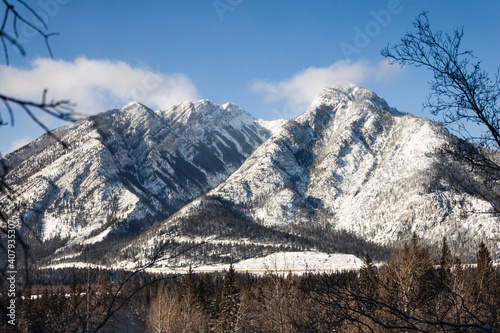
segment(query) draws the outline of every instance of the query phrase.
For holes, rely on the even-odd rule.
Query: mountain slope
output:
[[[211,189],[225,179],[244,162],[247,156],[272,133],[259,121],[233,104],[218,105],[206,100],[195,103],[187,102],[162,111],[154,111],[138,103],[134,102],[118,110],[112,110],[93,116],[74,125],[56,129],[55,134],[69,147],[65,149],[47,134],[4,158],[10,170],[6,180],[17,192],[23,218],[43,241],[61,238],[67,240],[68,244],[91,243],[101,240],[111,232],[140,230],[154,222],[167,217],[192,200]],[[11,218],[16,219],[16,213],[11,202],[0,198]]]
[[[280,226],[284,224],[308,224],[323,220],[336,228],[350,231],[365,239],[385,244],[409,238],[413,232],[426,239],[437,242],[445,235],[456,245],[461,247],[478,239],[500,239],[499,220],[486,214],[469,214],[468,211],[489,211],[489,204],[470,194],[457,191],[459,184],[452,183],[449,175],[455,173],[454,180],[461,178],[455,174],[462,172],[436,153],[436,148],[452,139],[442,125],[411,115],[404,115],[390,108],[385,101],[367,89],[351,85],[343,87],[323,90],[305,113],[287,124],[281,132],[268,140],[254,152],[238,171],[209,193],[239,204],[245,202],[248,214],[265,225]]]
[[[172,241],[167,230],[176,226],[183,231],[183,236],[193,236],[197,241],[224,242],[249,249],[260,240],[268,246],[288,246],[321,248],[326,251],[354,252],[336,247],[343,237],[350,237],[349,243],[379,251],[373,244],[391,246],[410,239],[414,232],[431,245],[439,245],[444,235],[454,249],[472,256],[480,239],[487,241],[495,254],[499,250],[500,226],[499,219],[489,214],[470,213],[475,211],[488,212],[490,204],[471,193],[464,192],[460,182],[467,177],[467,170],[436,153],[437,148],[453,139],[442,125],[423,118],[400,113],[371,91],[354,85],[323,89],[304,114],[288,123],[254,151],[238,170],[206,195],[192,202],[163,223],[149,230],[144,238],[137,239],[134,252],[138,259],[146,241],[159,245],[165,240]],[[208,227],[226,225],[224,220],[218,216],[227,215],[228,209],[243,222],[234,225],[262,226],[268,231],[251,234],[224,232]],[[208,209],[214,217],[205,216]],[[221,230],[232,230],[226,226]]]

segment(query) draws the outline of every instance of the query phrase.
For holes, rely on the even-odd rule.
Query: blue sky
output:
[[[59,32],[50,40],[54,58],[50,59],[42,40],[26,29],[19,29],[28,56],[22,57],[11,49],[11,64],[8,68],[2,58],[0,68],[0,92],[28,99],[39,99],[44,88],[48,88],[50,99],[70,99],[77,104],[75,111],[90,114],[125,105],[134,99],[157,110],[185,100],[209,99],[219,104],[233,102],[257,117],[265,119],[292,118],[305,111],[309,102],[322,87],[350,81],[372,89],[399,110],[429,117],[421,108],[429,92],[427,82],[432,74],[424,69],[389,67],[380,54],[381,48],[398,42],[405,32],[411,30],[415,17],[423,11],[428,11],[432,29],[451,32],[454,27],[465,27],[464,48],[472,49],[488,72],[495,72],[498,65],[500,21],[500,1],[400,1],[282,0],[220,0],[150,1],[41,0],[29,2],[46,22],[50,32]],[[4,154],[41,135],[43,131],[17,109],[15,127],[0,128],[0,151]],[[64,124],[47,117],[41,118],[49,127],[56,127]],[[0,108],[4,119],[6,110]]]

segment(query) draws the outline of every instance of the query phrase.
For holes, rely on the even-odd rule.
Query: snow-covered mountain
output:
[[[330,251],[341,238],[325,236],[327,232],[336,232],[367,244],[392,245],[409,240],[414,232],[431,245],[439,245],[444,235],[455,251],[473,254],[480,240],[485,240],[497,257],[500,243],[500,220],[490,214],[472,212],[487,212],[492,207],[486,201],[462,190],[460,179],[467,176],[467,171],[436,152],[438,148],[453,138],[441,124],[422,118],[398,112],[372,91],[353,85],[322,90],[305,113],[285,125],[251,154],[242,166],[227,179],[205,195],[186,206],[162,224],[156,226],[134,243],[136,258],[146,249],[158,248],[163,240],[181,243],[190,239],[192,243],[200,242],[232,244],[233,249],[224,254],[233,256],[237,253],[258,253],[266,247],[321,247]],[[172,237],[170,231],[175,225],[182,230],[182,239]],[[225,250],[219,246],[219,255]],[[220,216],[229,216],[227,221]],[[262,248],[255,250],[257,243]]]
[[[336,228],[347,230],[366,239],[385,244],[410,237],[413,232],[425,239],[440,241],[444,235],[452,242],[464,244],[479,239],[500,240],[500,221],[488,214],[474,214],[469,212],[486,212],[491,208],[488,203],[468,193],[458,192],[459,184],[454,184],[449,174],[463,171],[453,168],[435,150],[452,138],[442,125],[423,118],[402,114],[389,107],[386,102],[371,91],[354,85],[344,87],[323,89],[305,113],[293,121],[288,122],[282,131],[269,139],[252,154],[238,171],[208,194],[248,206],[247,212],[256,220],[265,225],[276,226],[287,224],[313,223],[321,218]]]
[[[367,251],[374,257],[387,255],[389,247],[409,239],[415,233],[430,245],[438,245],[445,235],[451,248],[472,257],[480,240],[485,240],[496,258],[500,255],[500,220],[488,213],[491,204],[462,186],[463,181],[476,182],[479,189],[484,181],[479,175],[471,179],[469,170],[436,152],[438,148],[454,139],[440,123],[396,111],[372,91],[352,84],[322,90],[305,113],[293,120],[270,123],[256,119],[233,104],[216,105],[208,101],[180,104],[163,111],[153,111],[137,103],[132,103],[119,110],[111,110],[55,132],[70,148],[64,149],[46,135],[5,158],[11,170],[7,177],[17,192],[26,212],[22,217],[34,226],[44,240],[63,238],[66,245],[90,244],[98,264],[130,267],[159,255],[186,253],[176,257],[176,263],[164,261],[168,267],[191,263],[198,265],[259,257],[280,251],[304,251],[343,252],[360,256]],[[67,247],[52,262],[60,265],[81,260],[82,246]],[[121,237],[108,237],[106,242],[98,243],[113,231]],[[194,245],[194,251],[183,252]],[[142,231],[132,235],[127,231]]]
[[[192,200],[213,188],[235,171],[256,148],[271,135],[276,123],[264,122],[255,118],[234,104],[217,105],[205,99],[196,103],[188,102],[173,106],[166,110],[154,111],[136,102],[131,103],[124,107],[98,114],[71,126],[56,129],[54,133],[68,148],[63,147],[50,136],[45,135],[5,157],[5,161],[9,168],[6,180],[15,191],[23,219],[44,242],[55,239],[62,239],[69,244],[91,243],[101,240],[111,232],[139,231],[155,222],[167,217]],[[10,201],[0,198],[10,218],[15,219],[19,217]]]

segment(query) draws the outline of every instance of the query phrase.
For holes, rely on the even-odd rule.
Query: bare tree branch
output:
[[[51,58],[53,57],[52,51],[50,46],[49,39],[51,36],[58,35],[55,33],[49,33],[44,30],[48,29],[47,24],[37,12],[29,5],[25,2],[21,0],[9,1],[11,0],[2,0],[4,7],[4,13],[1,27],[0,28],[0,38],[2,41],[6,63],[9,64],[9,55],[7,41],[24,56],[26,55],[26,51],[22,45],[18,31],[18,24],[23,24],[36,32],[39,36],[43,38],[48,52]],[[26,18],[26,14],[32,14],[35,19],[35,22],[31,22]],[[42,24],[43,28],[38,27],[36,23]]]
[[[487,213],[500,214],[500,164],[497,157],[500,147],[500,69],[493,77],[485,72],[470,50],[461,51],[463,28],[454,30],[452,34],[432,31],[426,12],[422,12],[413,24],[416,31],[406,33],[399,44],[384,48],[381,53],[392,63],[428,68],[433,74],[433,79],[430,83],[430,94],[424,107],[430,110],[433,115],[442,114],[442,120],[460,139],[451,138],[451,142],[438,149],[438,154],[447,159],[469,167],[469,175],[461,182],[464,187],[459,189],[491,202],[492,210]]]
[[[180,256],[198,247],[203,246],[206,242],[204,241],[193,245],[181,251],[168,256],[163,255],[165,250],[169,244],[168,240],[162,244],[159,248],[157,248],[151,260],[136,269],[130,274],[127,277],[119,286],[114,293],[113,296],[106,309],[104,318],[100,322],[93,331],[96,332],[100,329],[124,306],[138,293],[143,289],[152,283],[156,283],[161,280],[154,280],[134,290],[128,295],[123,296],[119,302],[123,288],[131,281],[133,277],[145,271],[160,262],[166,261]],[[171,234],[169,238],[173,238],[175,235]]]
[[[464,123],[479,124],[483,127],[483,132],[479,134],[471,134],[464,131],[460,131],[461,136],[466,140],[487,148],[500,149],[500,115],[499,110],[500,82],[498,73],[492,78],[486,72],[482,70],[480,61],[475,61],[475,57],[470,50],[460,51],[463,34],[463,29],[455,29],[452,35],[432,31],[429,22],[426,11],[418,16],[414,24],[415,32],[409,32],[401,39],[401,43],[393,46],[384,48],[381,53],[392,63],[428,68],[433,72],[433,79],[430,83],[431,93],[425,106],[434,114],[443,113],[444,124],[456,124],[463,129]]]
[[[47,32],[47,24],[28,3],[22,0],[0,0],[0,12],[3,5],[3,15],[0,26],[0,36],[6,65],[10,64],[9,46],[18,50],[23,57],[27,53],[22,44],[22,40],[19,31],[19,27],[26,27],[35,31],[37,35],[44,40],[48,53],[52,58],[52,52],[48,38],[56,34]],[[79,119],[73,111],[73,106],[68,100],[47,101],[47,89],[42,92],[42,98],[40,102],[29,101],[6,95],[0,92],[0,99],[8,115],[9,122],[4,121],[2,114],[2,108],[0,108],[0,127],[9,124],[14,127],[16,111],[25,112],[35,123],[65,147],[67,146],[54,135],[35,113],[37,111],[65,121],[75,122]],[[0,234],[8,236],[10,217],[6,213],[6,202],[11,202],[14,211],[18,213],[20,225],[18,231],[22,228],[29,231],[31,227],[24,222],[22,211],[22,203],[18,203],[16,189],[9,185],[7,179],[9,167],[0,153],[0,192],[3,202],[0,202]],[[28,274],[29,245],[22,233],[15,232],[16,244],[23,253],[25,272]],[[34,16],[34,21],[27,20],[28,15]],[[0,247],[3,253],[6,254],[5,247]],[[3,269],[1,275],[5,278],[5,269]],[[29,276],[27,275],[25,280],[29,281]],[[36,240],[41,241],[39,238],[35,237]]]

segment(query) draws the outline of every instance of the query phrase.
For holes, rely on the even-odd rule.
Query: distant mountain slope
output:
[[[55,134],[69,146],[65,149],[47,134],[7,156],[5,160],[10,169],[6,179],[17,192],[24,219],[43,241],[62,238],[71,244],[90,243],[102,240],[109,232],[140,230],[154,222],[167,217],[195,198],[208,191],[225,179],[242,164],[255,148],[271,135],[271,131],[263,126],[260,121],[233,104],[217,105],[205,99],[196,103],[187,102],[162,111],[154,111],[134,101],[121,109],[112,110],[93,116],[74,125],[56,129]],[[4,198],[0,198],[11,218],[16,219],[11,203]]]
[[[439,245],[445,235],[454,250],[473,256],[481,239],[488,242],[494,253],[498,253],[500,242],[500,221],[490,214],[478,214],[473,211],[488,212],[490,204],[471,193],[464,192],[460,183],[469,171],[437,154],[436,149],[453,138],[441,125],[427,119],[401,113],[389,107],[384,100],[371,91],[354,85],[323,89],[304,114],[286,123],[282,129],[257,148],[236,172],[207,194],[189,204],[165,222],[154,227],[134,242],[136,259],[151,244],[162,244],[162,240],[171,240],[165,230],[178,226],[185,236],[192,236],[192,242],[205,241],[212,245],[223,242],[247,249],[238,253],[255,252],[255,245],[259,240],[269,246],[313,247],[328,252],[335,251],[354,253],[348,244],[358,246],[357,251],[376,249],[372,243],[391,246],[410,239],[414,232],[431,245]],[[350,239],[341,248],[339,235]],[[236,215],[240,222],[227,225]],[[231,218],[225,219],[219,216],[228,216],[229,209]],[[475,181],[480,185],[482,180],[478,177]],[[257,232],[257,226],[265,227]]]

